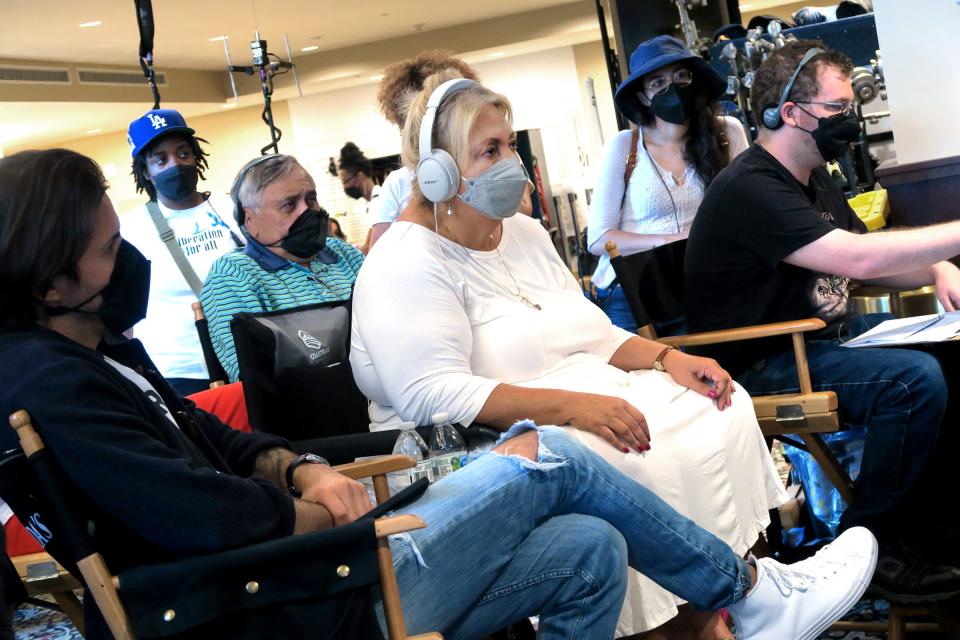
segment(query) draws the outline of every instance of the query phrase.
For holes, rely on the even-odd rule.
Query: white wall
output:
[[[473,64],[485,85],[507,96],[513,105],[515,130],[536,128],[541,130],[549,175],[554,189],[569,189],[582,194],[584,186],[591,181],[592,169],[581,167],[581,160],[592,142],[589,121],[583,110],[576,64],[572,46]],[[320,201],[334,215],[345,213],[341,223],[351,242],[362,242],[366,227],[362,216],[367,204],[363,201],[352,201],[344,196],[338,180],[326,172],[330,157],[338,158],[340,148],[347,140],[355,142],[369,158],[400,153],[399,132],[382,117],[376,106],[377,87],[375,83],[288,101],[297,157],[317,180]]]
[[[874,0],[878,36],[882,56],[892,123],[896,144],[897,160],[900,165],[940,158],[960,155],[960,119],[955,115],[960,101],[960,85],[956,81],[956,65],[960,55],[960,4],[955,0],[925,0],[921,3],[901,0]]]

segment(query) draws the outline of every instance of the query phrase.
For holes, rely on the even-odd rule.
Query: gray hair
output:
[[[235,206],[235,215],[238,225],[243,226],[245,219],[244,209],[260,210],[262,193],[269,185],[288,176],[297,166],[302,168],[294,156],[279,154],[271,154],[254,159],[249,162],[240,170],[233,183],[230,194]]]

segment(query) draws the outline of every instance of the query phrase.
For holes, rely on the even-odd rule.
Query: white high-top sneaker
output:
[[[854,527],[846,531],[811,558],[788,566],[768,558],[754,560],[757,573],[757,582],[744,599],[727,608],[736,623],[736,640],[812,640],[850,609],[860,598],[870,582],[877,560],[877,541],[870,531],[861,527]]]

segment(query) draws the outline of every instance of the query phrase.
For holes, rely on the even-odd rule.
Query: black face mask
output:
[[[292,255],[305,259],[312,258],[325,247],[329,220],[329,215],[323,210],[306,209],[289,228],[286,236],[276,242],[263,246],[274,247],[279,246]]]
[[[672,84],[664,91],[654,96],[650,102],[650,108],[657,117],[666,122],[679,125],[685,123],[693,110],[694,95],[690,86],[682,87]]]
[[[353,199],[360,199],[363,195],[363,188],[356,186],[352,186],[350,187],[345,187],[344,192],[347,196]]]
[[[55,307],[48,310],[49,315],[54,316],[73,312],[99,315],[107,329],[115,335],[120,335],[146,317],[148,304],[150,281],[150,262],[129,242],[122,240],[118,250],[111,278],[105,287],[79,304],[72,307]],[[80,309],[98,296],[102,296],[102,303],[94,312]]]
[[[836,114],[831,117],[818,117],[818,127],[813,130],[808,130],[798,126],[803,131],[810,133],[819,151],[825,162],[829,162],[837,159],[848,149],[850,144],[857,141],[861,134],[861,127],[855,112],[847,114]],[[816,117],[808,111],[797,105],[803,111],[812,117]]]
[[[175,165],[155,175],[151,179],[156,190],[159,194],[172,201],[181,201],[186,199],[196,191],[198,180],[198,168],[193,165]]]

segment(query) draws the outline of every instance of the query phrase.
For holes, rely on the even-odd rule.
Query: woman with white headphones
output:
[[[431,76],[411,106],[404,131],[403,161],[418,177],[410,203],[382,238],[359,274],[354,294],[351,360],[358,385],[371,401],[372,429],[394,428],[401,420],[429,424],[434,413],[445,412],[459,424],[482,423],[505,429],[527,417],[541,425],[560,425],[624,473],[654,491],[671,506],[721,538],[739,554],[748,552],[769,522],[768,511],[786,499],[754,415],[750,398],[715,361],[691,356],[616,328],[598,307],[587,300],[538,221],[516,213],[527,180],[514,148],[510,103],[504,97],[449,71]],[[627,599],[617,632],[622,636],[659,627],[677,616],[682,601],[632,570]],[[685,610],[682,618],[656,637],[717,639],[730,637],[717,616]]]

